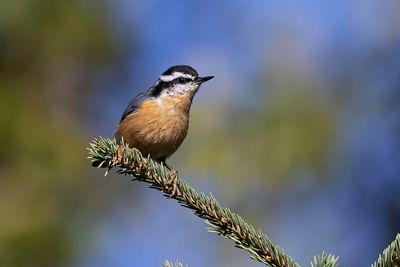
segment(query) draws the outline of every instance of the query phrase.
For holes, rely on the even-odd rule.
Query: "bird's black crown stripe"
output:
[[[167,69],[162,75],[170,75],[174,73],[174,72],[178,72],[191,75],[192,76],[196,77],[198,76],[198,72],[194,69],[191,67],[187,65],[175,65],[177,66],[173,66]]]

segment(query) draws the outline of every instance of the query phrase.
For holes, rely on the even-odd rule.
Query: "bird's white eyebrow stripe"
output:
[[[188,78],[193,79],[193,76],[188,74],[186,74],[179,72],[173,72],[172,74],[168,75],[162,75],[160,78],[161,81],[165,82],[169,82],[179,77]]]

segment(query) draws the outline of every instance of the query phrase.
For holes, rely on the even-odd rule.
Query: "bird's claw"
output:
[[[123,146],[121,145],[119,145],[117,151],[117,160],[121,160],[123,155]]]
[[[177,194],[177,190],[178,172],[176,170],[172,169],[170,169],[171,171],[170,179],[167,182],[167,192],[170,196],[171,197],[175,196],[176,192]]]

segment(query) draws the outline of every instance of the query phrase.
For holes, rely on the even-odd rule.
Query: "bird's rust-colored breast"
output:
[[[137,147],[146,157],[149,153],[153,159],[160,160],[164,160],[177,150],[187,135],[189,119],[189,111],[192,99],[192,96],[165,96],[161,98],[145,100],[138,109],[124,119],[117,128],[117,136],[123,137],[124,141],[132,147]]]

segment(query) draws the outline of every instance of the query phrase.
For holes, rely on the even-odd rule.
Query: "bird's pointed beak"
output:
[[[198,77],[196,80],[197,83],[201,84],[212,79],[213,78],[215,77],[213,76],[206,76],[204,77]]]

